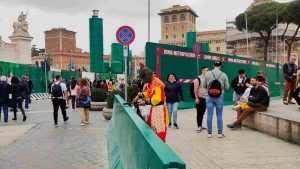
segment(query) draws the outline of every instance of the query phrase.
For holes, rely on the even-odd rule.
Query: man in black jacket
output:
[[[247,85],[246,87],[245,83],[247,79],[245,72],[245,70],[244,69],[240,69],[239,71],[238,69],[238,76],[234,78],[232,82],[231,81],[231,86],[234,90],[233,95],[233,99],[235,107],[237,104],[238,106],[238,101],[240,101],[240,99],[244,93],[247,88]]]
[[[8,111],[9,97],[10,85],[6,82],[6,78],[5,76],[1,76],[0,81],[0,110],[2,106],[3,110],[4,116],[4,122],[8,122]],[[0,116],[1,114],[1,109],[0,111]]]
[[[260,112],[267,111],[269,105],[270,99],[267,92],[264,87],[261,86],[259,81],[257,77],[252,77],[250,82],[253,87],[250,92],[250,96],[249,96],[247,105],[243,106],[237,110],[238,114],[237,122],[236,120],[233,124],[227,125],[228,128],[234,129],[241,128],[242,122],[248,115],[255,112],[256,111]]]
[[[296,63],[295,65],[296,59],[296,57],[295,56],[291,56],[290,59],[290,61],[284,64],[283,67],[283,73],[285,81],[285,87],[283,99],[284,104],[288,105],[289,104],[296,104],[291,101],[292,99],[293,93],[295,89],[296,85],[297,67]]]

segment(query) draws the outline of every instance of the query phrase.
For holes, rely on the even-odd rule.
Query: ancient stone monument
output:
[[[0,39],[0,61],[4,61],[9,62],[24,64],[32,64],[31,57],[31,42],[33,38],[29,35],[28,30],[28,22],[26,21],[27,15],[27,11],[25,15],[22,10],[17,20],[13,24],[13,30],[12,36],[9,37],[10,41],[11,39],[11,43],[7,43]]]

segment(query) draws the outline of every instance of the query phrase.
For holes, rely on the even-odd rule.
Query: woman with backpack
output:
[[[177,118],[178,102],[183,102],[183,96],[182,89],[180,83],[181,82],[178,82],[174,73],[170,73],[167,77],[168,77],[166,84],[165,82],[166,87],[165,87],[166,103],[168,108],[169,122],[168,126],[171,127],[172,123],[172,113],[173,115],[173,124],[176,129],[179,129],[177,122]]]
[[[77,92],[77,106],[79,109],[80,116],[81,120],[81,126],[84,126],[85,124],[89,124],[89,112],[91,107],[91,103],[90,94],[91,94],[88,80],[86,78],[82,78],[80,81],[80,86]]]
[[[17,120],[17,108],[19,108],[22,113],[23,117],[23,121],[26,121],[27,117],[25,114],[25,111],[22,104],[23,104],[23,99],[25,98],[26,94],[26,87],[21,84],[19,78],[15,76],[13,76],[11,80],[11,85],[12,101],[14,116],[15,117],[11,120]]]
[[[75,110],[75,103],[76,99],[77,91],[79,87],[77,81],[78,80],[72,80],[71,85],[71,97],[72,105],[72,109]]]

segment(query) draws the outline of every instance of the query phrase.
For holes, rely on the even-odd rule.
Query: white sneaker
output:
[[[207,137],[208,138],[212,138],[212,134],[208,134]]]
[[[57,124],[55,124],[54,127],[59,127],[59,125]]]
[[[202,127],[198,127],[196,131],[199,132],[203,131],[202,130]]]
[[[86,121],[85,124],[89,124],[89,121]]]
[[[83,122],[82,121],[81,126],[84,126],[86,124]]]
[[[31,111],[31,109],[25,109],[25,111]]]
[[[224,138],[226,136],[222,133],[220,134],[218,134],[218,138]]]

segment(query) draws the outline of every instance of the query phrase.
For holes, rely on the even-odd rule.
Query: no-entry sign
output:
[[[134,41],[135,37],[135,33],[133,29],[131,27],[127,26],[123,26],[119,28],[116,33],[116,37],[119,43],[123,44],[124,45],[128,45],[132,43]]]
[[[192,47],[193,52],[197,54],[200,54],[201,52],[201,44],[199,42],[195,42]]]

